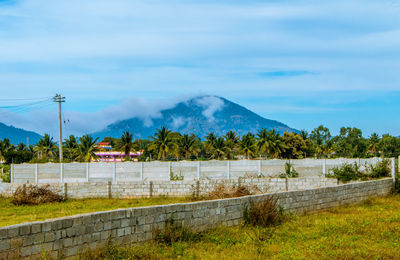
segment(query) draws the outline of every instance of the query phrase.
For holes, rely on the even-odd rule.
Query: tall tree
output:
[[[283,136],[282,135],[282,139],[285,144],[286,148],[282,155],[284,158],[293,159],[300,159],[304,158],[307,147],[305,140],[299,135],[295,133],[291,133],[285,132]]]
[[[242,137],[239,144],[240,150],[241,153],[245,155],[247,159],[250,159],[254,154],[257,148],[256,145],[255,136],[251,133],[249,131],[249,133],[243,136]]]
[[[68,161],[74,161],[75,159],[79,154],[78,147],[78,143],[77,139],[74,135],[70,135],[67,139],[64,139],[64,145],[63,143],[64,151],[64,159],[66,159]]]
[[[130,152],[134,149],[133,134],[127,131],[125,132],[124,132],[119,140],[118,139],[115,148],[120,151],[123,151],[125,156],[124,157],[125,160],[130,160]]]
[[[266,154],[274,158],[279,158],[281,155],[285,150],[285,145],[279,134],[273,129],[267,132],[265,128],[263,129],[257,133],[257,145],[260,153],[262,154]]]
[[[156,151],[158,154],[158,159],[165,160],[165,159],[169,152],[173,151],[175,145],[174,140],[172,134],[172,132],[165,127],[160,128],[162,129],[157,129],[157,132],[151,137],[152,141],[151,145],[150,146],[150,151]]]
[[[324,125],[320,125],[320,126],[316,128],[311,132],[310,137],[316,147],[316,155],[319,157],[328,155],[330,153],[331,143],[331,134],[328,128],[323,126]]]
[[[223,157],[225,153],[225,141],[223,137],[217,137],[213,145],[212,149],[212,153],[213,157],[219,159],[217,160],[221,160]]]
[[[46,159],[56,156],[58,147],[57,146],[52,137],[51,137],[47,134],[45,134],[38,142],[34,148],[35,152],[39,158]]]
[[[235,156],[238,150],[239,138],[235,131],[228,131],[225,135],[225,155],[227,158],[228,159],[233,159]]]
[[[179,138],[178,141],[178,151],[179,155],[186,159],[188,159],[192,156],[197,156],[200,150],[198,138],[194,135],[193,134],[189,136],[188,134],[185,134]]]
[[[5,138],[6,139],[0,140],[0,161],[4,161],[5,159],[6,154],[10,151],[14,149],[14,146],[11,144],[9,139]]]
[[[77,160],[86,162],[90,162],[95,159],[97,159],[95,152],[97,150],[95,145],[98,140],[98,138],[93,139],[93,137],[89,135],[85,135],[79,138],[79,142],[78,149],[79,153],[77,157]]]

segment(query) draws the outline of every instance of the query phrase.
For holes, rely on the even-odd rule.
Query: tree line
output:
[[[213,133],[208,134],[203,140],[194,134],[183,134],[172,131],[164,127],[157,129],[155,134],[147,139],[133,139],[133,134],[125,131],[120,138],[105,137],[102,141],[110,143],[113,151],[119,151],[127,155],[131,152],[142,151],[139,161],[160,160],[205,160],[214,159],[218,160],[227,159],[232,160],[236,159],[277,158],[288,159],[345,157],[352,158],[363,158],[379,156],[386,157],[396,157],[400,155],[400,138],[387,134],[380,136],[375,133],[367,138],[363,137],[361,129],[342,126],[338,135],[332,136],[329,129],[322,125],[309,132],[303,130],[297,133],[286,132],[281,134],[274,130],[261,129],[254,134],[250,132],[240,137],[235,131],[228,131],[225,135],[219,136]],[[58,161],[58,148],[57,144],[50,135],[46,134],[36,144],[27,146],[22,143],[14,145],[7,139],[0,140],[0,160],[7,164],[28,162],[37,163]],[[95,153],[98,148],[95,144],[100,140],[89,135],[78,137],[72,135],[63,141],[64,162],[89,162],[98,159]],[[129,155],[124,157],[129,160]]]

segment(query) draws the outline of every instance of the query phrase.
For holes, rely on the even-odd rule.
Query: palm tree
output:
[[[185,134],[179,138],[178,141],[178,153],[186,159],[188,159],[193,155],[197,156],[199,152],[198,139],[193,134],[189,136],[188,134]]]
[[[123,133],[121,137],[117,142],[116,147],[117,150],[124,151],[125,156],[124,157],[125,160],[130,160],[130,153],[134,146],[133,137],[132,133],[131,133],[127,131]]]
[[[51,137],[47,134],[45,134],[38,142],[35,147],[34,150],[40,159],[41,158],[46,158],[53,157],[56,155],[57,149],[56,143],[54,142],[52,137]]]
[[[17,151],[26,151],[27,150],[27,146],[22,142],[20,142],[16,147]]]
[[[265,128],[260,131],[258,131],[257,136],[258,137],[257,144],[258,148],[261,154],[262,153],[267,154],[274,158],[279,158],[281,154],[286,150],[285,145],[283,141],[281,139],[280,135],[273,129],[267,132]]]
[[[73,135],[71,135],[68,137],[69,138],[64,140],[64,144],[63,144],[65,152],[64,155],[65,158],[71,161],[73,161],[77,155],[79,155],[78,147],[78,143],[77,138]]]
[[[213,146],[215,142],[215,141],[217,138],[214,133],[212,133],[212,132],[208,134],[204,143],[204,149],[206,153],[210,154],[212,151]]]
[[[256,149],[255,138],[253,134],[249,132],[249,133],[243,136],[242,137],[239,143],[239,145],[241,153],[246,155],[247,159],[251,159],[250,158],[254,153]]]
[[[78,150],[79,154],[77,158],[80,161],[89,162],[92,160],[97,158],[96,154],[95,153],[96,149],[95,145],[98,139],[99,138],[93,139],[93,137],[89,135],[85,135],[81,137],[80,136],[79,141]]]
[[[232,159],[235,155],[238,149],[239,138],[236,133],[237,132],[232,131],[228,131],[225,136],[225,155],[228,159]]]
[[[0,161],[4,161],[5,160],[5,156],[9,151],[14,149],[14,146],[11,144],[9,139],[5,138],[4,140],[0,141]]]
[[[225,141],[223,137],[218,137],[215,141],[212,148],[212,153],[214,157],[215,159],[215,157],[219,160],[221,160],[222,159],[225,153]]]
[[[150,146],[150,150],[158,152],[158,158],[164,161],[166,157],[169,152],[172,151],[175,145],[172,135],[172,132],[165,127],[160,128],[162,129],[157,129],[157,132],[151,137],[152,141],[152,143]]]

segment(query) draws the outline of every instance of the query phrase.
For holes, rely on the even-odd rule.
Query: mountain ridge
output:
[[[280,133],[287,132],[298,132],[298,130],[292,128],[276,120],[267,119],[240,105],[222,97],[209,95],[195,97],[178,103],[174,107],[166,109],[160,111],[160,116],[151,118],[142,118],[134,117],[124,120],[117,121],[109,125],[103,130],[93,133],[92,135],[101,139],[108,136],[115,137],[120,137],[124,131],[132,132],[134,138],[142,138],[146,139],[154,134],[157,129],[163,126],[183,134],[189,134],[193,133],[203,138],[209,133],[213,132],[218,135],[222,135],[231,130],[235,131],[238,135],[243,135],[249,132],[255,133],[259,130],[265,128],[268,130],[274,129]]]
[[[35,132],[26,130],[21,128],[17,128],[11,125],[7,125],[3,123],[0,122],[0,139],[5,139],[5,138],[9,139],[11,143],[15,144],[22,143],[20,142],[27,144],[27,143],[32,144],[34,144],[38,142],[41,137],[41,135]]]

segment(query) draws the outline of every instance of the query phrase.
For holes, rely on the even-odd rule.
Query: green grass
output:
[[[185,259],[400,259],[400,195],[371,199],[359,205],[337,208],[311,215],[293,217],[279,226],[268,228],[260,228],[245,226],[228,228],[223,227],[205,232],[185,241],[174,242],[170,245],[155,242],[151,242],[140,245],[133,245],[126,247],[115,247],[111,246],[81,255],[81,259],[174,259],[178,258]]]
[[[127,199],[106,199],[104,198],[68,200],[60,203],[48,203],[36,206],[16,206],[11,203],[11,199],[9,198],[0,197],[0,226],[4,226],[22,223],[25,222],[37,221],[85,213],[110,210],[114,209],[166,204],[188,202],[192,200],[189,198],[180,198],[158,197],[149,198]]]

